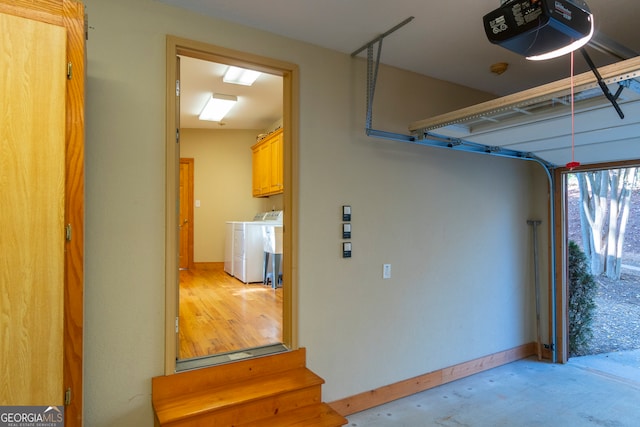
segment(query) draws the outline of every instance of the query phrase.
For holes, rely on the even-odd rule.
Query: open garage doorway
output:
[[[640,352],[640,189],[637,164],[605,168],[566,173],[564,181],[566,230],[569,278],[567,285],[568,321],[568,356],[572,359],[595,355],[621,355],[625,352]],[[580,274],[576,269],[577,259],[583,260],[583,271],[593,279],[593,290],[589,290],[588,280],[575,280]],[[572,253],[570,241],[574,243],[578,254]]]

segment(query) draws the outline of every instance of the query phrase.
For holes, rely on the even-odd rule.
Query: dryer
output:
[[[259,222],[238,222],[234,224],[233,239],[233,275],[244,283],[259,282],[263,282],[263,225]]]

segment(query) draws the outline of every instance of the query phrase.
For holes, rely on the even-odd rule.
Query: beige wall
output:
[[[165,107],[165,34],[170,34],[296,63],[300,68],[300,131],[299,236],[299,342],[307,348],[308,365],[325,379],[324,399],[330,401],[535,340],[531,271],[531,237],[525,221],[533,217],[546,220],[546,182],[540,167],[520,161],[422,147],[366,137],[364,133],[366,67],[363,61],[338,53],[168,7],[151,0],[85,0],[89,17],[86,173],[86,243],[85,426],[153,426],[150,379],[164,372]],[[374,127],[403,133],[409,122],[488,99],[488,95],[395,69],[382,68],[378,81]],[[340,258],[340,206],[349,203],[353,209],[353,259]],[[381,279],[382,263],[392,263],[392,279]],[[547,259],[543,240],[541,259]]]
[[[200,207],[194,207],[194,262],[224,262],[225,221],[250,221],[257,212],[271,209],[275,202],[266,198],[252,198],[252,169],[251,146],[256,143],[256,136],[262,131],[256,130],[225,130],[181,129],[181,157],[194,158],[194,200],[200,200]]]

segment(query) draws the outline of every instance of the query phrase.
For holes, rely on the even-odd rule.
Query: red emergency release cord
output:
[[[574,97],[574,53],[573,50],[570,54],[571,70],[570,82],[571,90],[571,162],[567,163],[566,166],[570,171],[577,167],[580,166],[580,162],[575,161],[574,155],[575,143],[575,120]]]

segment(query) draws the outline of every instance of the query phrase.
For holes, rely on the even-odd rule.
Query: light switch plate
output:
[[[343,205],[342,208],[343,217],[343,221],[351,221],[351,206],[349,205]]]
[[[351,256],[352,246],[351,242],[344,242],[343,245],[343,258],[350,258]]]
[[[350,239],[351,237],[351,224],[349,223],[343,223],[342,226],[342,238],[345,239]]]

